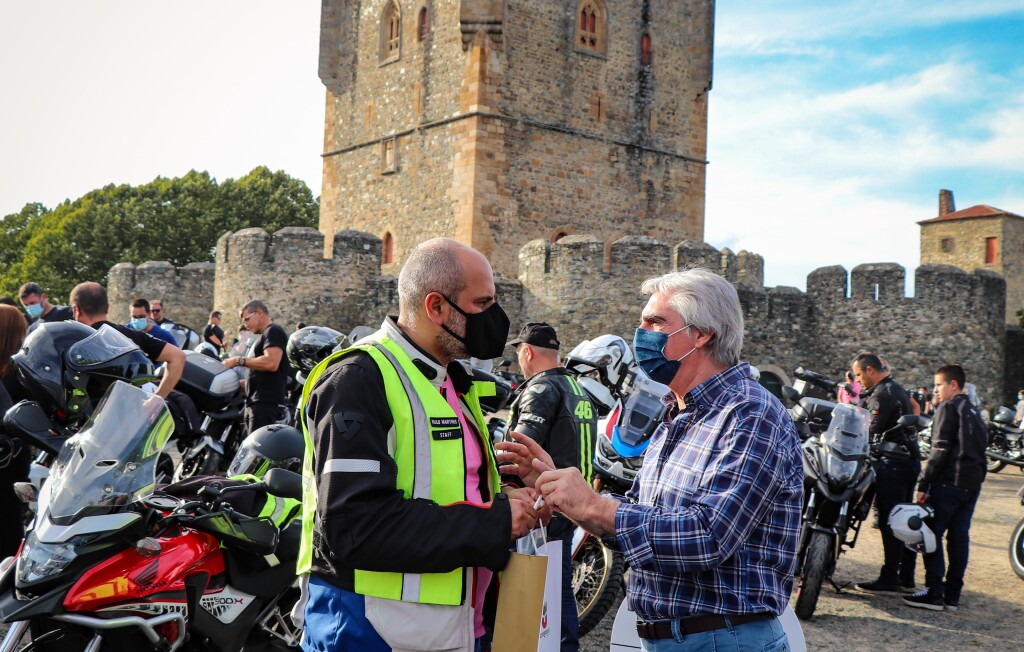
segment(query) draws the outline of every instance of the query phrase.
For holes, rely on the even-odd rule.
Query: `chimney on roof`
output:
[[[951,190],[941,189],[939,192],[939,216],[947,215],[956,211],[953,193]]]

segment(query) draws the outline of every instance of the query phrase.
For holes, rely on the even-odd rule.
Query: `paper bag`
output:
[[[536,554],[513,553],[501,577],[494,636],[492,647],[493,652],[557,652],[560,648],[561,606],[561,542],[555,541],[542,544],[536,550]]]

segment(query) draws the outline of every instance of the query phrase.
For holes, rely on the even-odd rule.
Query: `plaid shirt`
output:
[[[686,405],[668,430],[662,429],[652,440],[636,482],[616,512],[615,531],[605,542],[623,552],[631,568],[628,592],[629,606],[644,620],[653,621],[711,614],[781,613],[788,602],[795,572],[803,493],[803,473],[799,440],[793,424],[782,404],[750,378],[750,367],[741,362],[706,381],[683,397]]]

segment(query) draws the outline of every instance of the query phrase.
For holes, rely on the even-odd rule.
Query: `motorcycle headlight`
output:
[[[830,454],[827,458],[825,474],[831,484],[836,485],[843,485],[848,484],[854,479],[858,466],[858,461],[844,461]]]
[[[30,532],[26,538],[20,555],[17,561],[17,578],[20,583],[31,583],[54,576],[64,570],[77,556],[77,548],[87,543],[93,537],[83,536],[75,537],[65,542],[55,543],[44,543],[39,541],[34,532]]]

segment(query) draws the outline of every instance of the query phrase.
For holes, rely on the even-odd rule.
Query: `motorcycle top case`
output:
[[[203,354],[192,351],[185,351],[186,359],[182,376],[177,385],[177,389],[187,394],[193,399],[200,410],[208,412],[218,411],[228,406],[233,398],[238,394],[240,387],[239,379],[236,373],[217,360]]]

